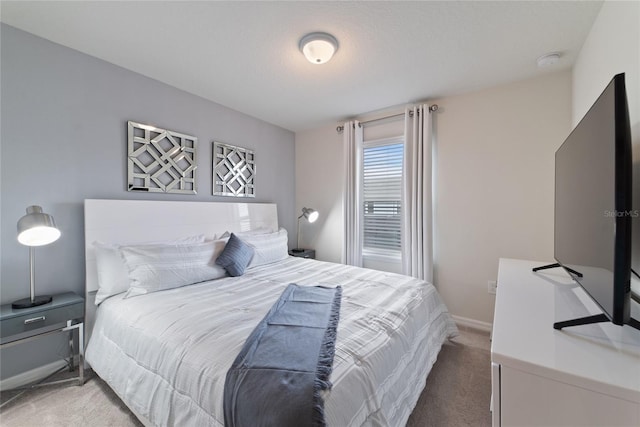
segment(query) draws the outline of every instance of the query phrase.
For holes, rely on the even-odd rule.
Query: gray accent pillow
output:
[[[254,249],[235,235],[232,232],[224,249],[220,255],[216,260],[216,263],[225,269],[229,275],[235,277],[243,275],[245,270],[253,258],[254,253]]]

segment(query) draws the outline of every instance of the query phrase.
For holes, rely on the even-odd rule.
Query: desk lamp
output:
[[[57,240],[61,234],[60,230],[56,227],[55,222],[52,216],[43,212],[41,206],[29,206],[26,210],[27,214],[19,219],[17,226],[17,238],[20,243],[29,247],[30,285],[30,298],[26,298],[18,300],[12,303],[12,308],[17,309],[27,308],[42,305],[51,302],[52,297],[47,295],[36,296],[35,291],[35,247],[49,244]]]
[[[299,244],[300,236],[300,219],[304,218],[310,223],[314,222],[318,219],[319,213],[315,210],[310,208],[302,207],[302,214],[298,218],[297,242],[297,247],[294,249],[292,249],[292,252],[304,252],[304,249],[301,249]]]

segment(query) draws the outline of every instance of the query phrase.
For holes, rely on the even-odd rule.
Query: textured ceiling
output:
[[[574,1],[526,2],[517,1],[375,2],[281,2],[143,1],[139,2],[77,1],[59,2],[1,1],[0,17],[2,22],[155,79],[290,130],[299,131],[365,113],[411,102],[456,94],[528,78],[549,71],[536,68],[536,57],[552,51],[562,52],[562,59],[552,70],[571,67],[603,2]],[[330,32],[340,41],[339,50],[329,63],[320,65],[309,64],[298,49],[298,40],[312,31]]]

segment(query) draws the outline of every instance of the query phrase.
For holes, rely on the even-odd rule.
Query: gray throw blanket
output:
[[[332,388],[329,379],[332,370],[342,288],[306,287],[290,284],[248,338],[227,374],[224,390],[224,418],[226,427],[254,427],[265,426],[284,427],[325,426],[323,391]]]

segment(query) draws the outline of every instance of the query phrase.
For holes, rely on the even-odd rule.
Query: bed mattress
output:
[[[444,341],[457,333],[456,327],[434,287],[426,282],[406,276],[343,265],[290,257],[283,261],[250,269],[242,277],[222,279],[125,299],[122,294],[109,298],[99,306],[95,325],[86,353],[86,359],[93,369],[137,415],[157,426],[223,426],[223,392],[226,373],[248,336],[290,282],[305,285],[344,286],[333,370],[330,379],[334,386],[325,399],[326,420],[329,426],[404,426],[425,384],[426,378]]]

